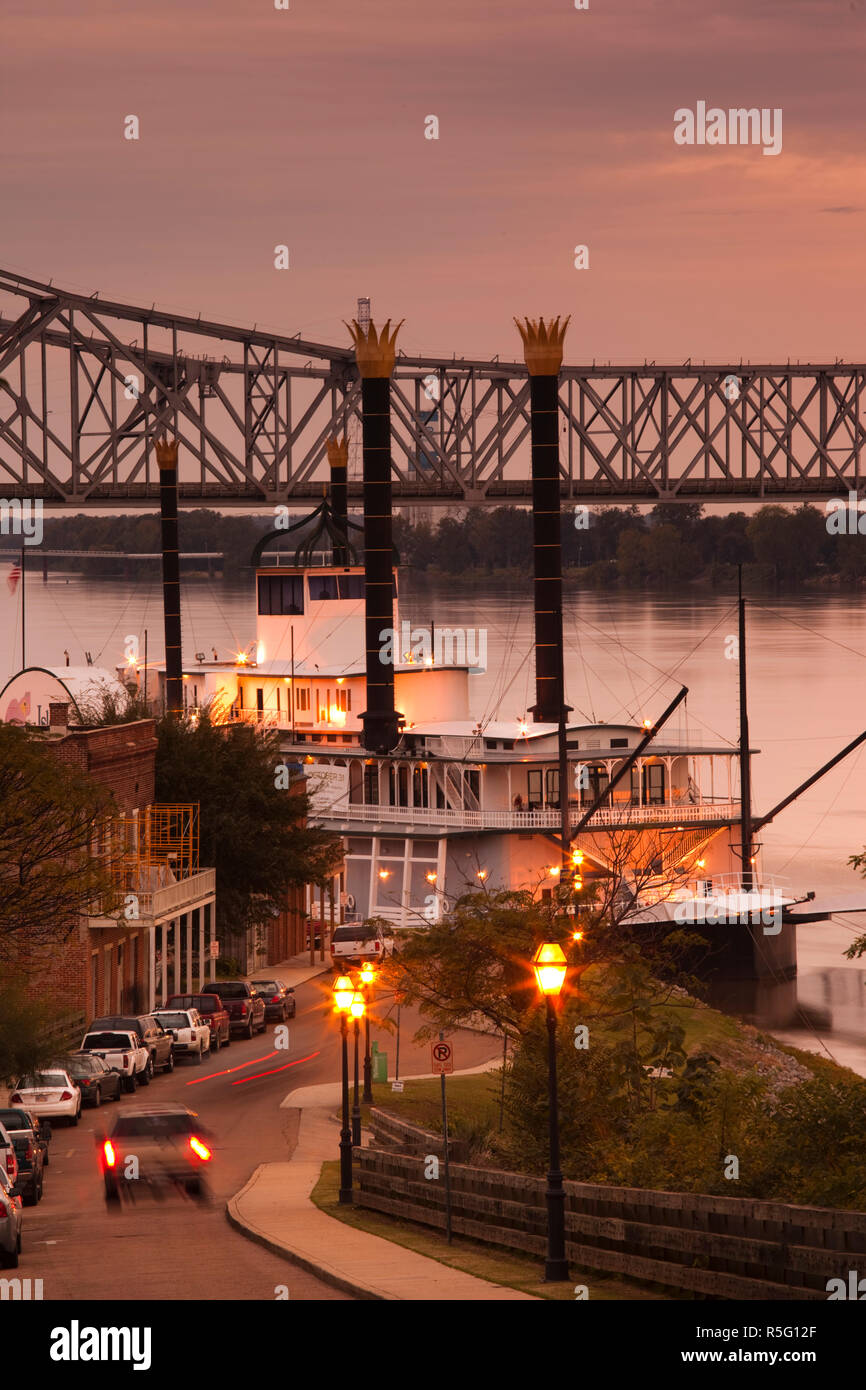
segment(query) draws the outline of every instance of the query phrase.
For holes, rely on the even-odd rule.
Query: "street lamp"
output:
[[[342,1062],[342,1123],[340,1135],[340,1179],[339,1204],[351,1204],[353,1200],[352,1183],[352,1138],[349,1121],[348,1042],[348,1031],[347,1020],[355,991],[351,977],[341,975],[335,982],[333,988],[334,1007],[340,1018]]]
[[[366,1006],[363,993],[354,989],[350,1004],[350,1012],[353,1019],[354,1029],[354,1085],[352,1119],[352,1146],[361,1147],[361,1116],[359,1100],[359,1024],[360,1018],[365,1016]]]
[[[371,1067],[370,1022],[369,1008],[370,990],[376,979],[376,972],[372,962],[364,962],[360,974],[363,996],[366,1007],[364,1016],[365,1022],[365,1047],[363,1073],[363,1100],[365,1104],[373,1101]]]
[[[567,969],[567,962],[561,947],[558,943],[543,943],[536,950],[532,963],[538,987],[546,1002],[548,1041],[549,1121],[549,1168],[546,1195],[548,1218],[547,1251],[545,1266],[545,1280],[549,1282],[567,1280],[569,1276],[565,1248],[565,1198],[560,1158],[556,1055],[556,1000],[562,991]]]

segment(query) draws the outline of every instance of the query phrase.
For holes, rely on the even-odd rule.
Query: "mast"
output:
[[[165,438],[155,440],[160,479],[161,534],[166,672],[165,693],[165,711],[169,714],[182,714],[184,701],[183,697],[178,522],[178,443]]]
[[[21,666],[22,672],[26,667],[26,608],[25,604],[26,586],[26,567],[25,563],[26,549],[22,544],[21,559],[21,619],[22,623],[21,644]]]
[[[754,874],[752,865],[753,839],[751,796],[751,778],[747,694],[747,683],[745,613],[745,601],[742,590],[742,564],[738,568],[738,645],[739,667],[740,778],[741,800],[741,843],[742,887],[748,891],[753,887]]]

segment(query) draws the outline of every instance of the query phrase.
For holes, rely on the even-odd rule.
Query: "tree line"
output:
[[[777,504],[764,506],[750,515],[741,511],[706,516],[700,503],[661,503],[644,513],[637,507],[564,508],[562,524],[563,566],[593,587],[666,587],[701,581],[720,586],[733,582],[738,564],[750,567],[752,580],[789,587],[815,580],[857,586],[866,578],[866,536],[829,532],[825,510],[808,504],[792,509]],[[532,515],[527,508],[505,506],[413,521],[400,512],[394,518],[394,537],[402,564],[430,575],[529,573],[532,562]],[[160,519],[152,513],[115,516],[76,515],[44,518],[45,549],[116,550],[118,559],[63,559],[62,567],[100,574],[153,574],[154,561],[127,561],[127,555],[160,551]],[[275,515],[228,515],[202,508],[180,513],[181,551],[221,553],[223,574],[234,578],[248,570],[255,543],[275,527]],[[275,543],[284,551],[296,549],[304,532],[298,531]],[[15,539],[3,537],[4,548],[17,552]],[[283,527],[302,519],[300,515],[282,519]]]

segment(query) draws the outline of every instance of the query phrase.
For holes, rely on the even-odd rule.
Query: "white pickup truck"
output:
[[[192,1008],[187,1010],[157,1010],[153,1015],[165,1030],[170,1032],[174,1040],[173,1048],[176,1057],[193,1056],[199,1065],[205,1056],[210,1054],[211,1032],[209,1024],[203,1020],[196,1009]]]
[[[107,1067],[121,1073],[125,1091],[135,1091],[138,1084],[148,1085],[151,1073],[150,1057],[140,1038],[135,1033],[115,1031],[105,1031],[85,1034],[79,1050],[88,1052],[101,1058]]]

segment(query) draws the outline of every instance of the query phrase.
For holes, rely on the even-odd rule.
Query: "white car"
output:
[[[0,1268],[17,1268],[21,1251],[23,1218],[22,1213],[22,1199],[14,1195],[12,1189],[13,1185],[7,1177],[5,1170],[0,1163]]]
[[[139,1083],[149,1084],[151,1069],[149,1053],[138,1035],[126,1031],[106,1030],[86,1034],[78,1050],[93,1054],[101,1058],[109,1069],[117,1071],[121,1074],[125,1091],[135,1091]]]
[[[82,1105],[81,1092],[66,1070],[58,1067],[28,1074],[18,1079],[10,1094],[9,1105],[22,1107],[39,1118],[64,1119],[71,1125],[77,1125],[81,1114]]]
[[[157,1010],[153,1015],[165,1030],[170,1032],[174,1039],[174,1052],[176,1057],[193,1056],[198,1064],[210,1053],[211,1033],[209,1024],[204,1021],[196,1009],[191,1008],[187,1010]]]
[[[12,1140],[4,1125],[0,1122],[0,1172],[4,1172],[9,1181],[10,1185],[14,1186],[18,1176],[18,1163]]]

